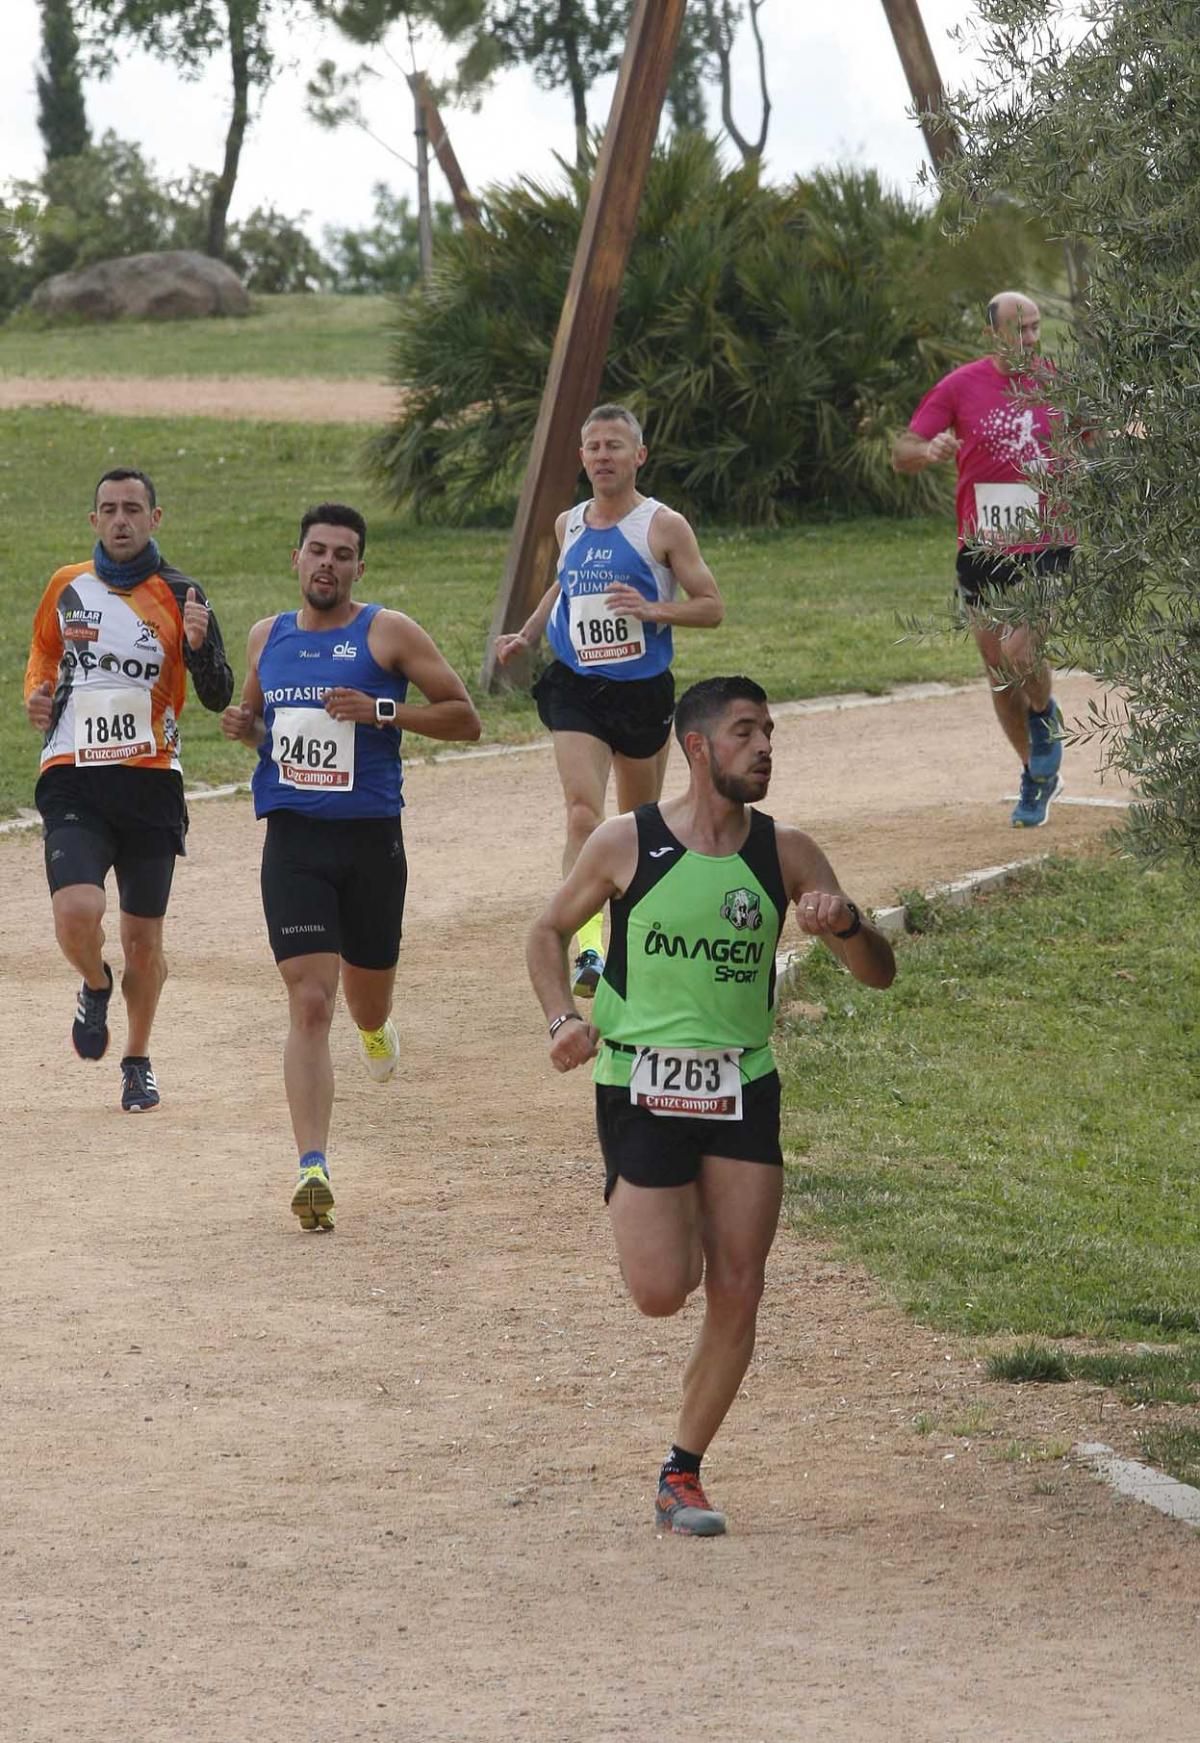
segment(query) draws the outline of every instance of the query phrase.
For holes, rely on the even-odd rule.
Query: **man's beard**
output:
[[[319,613],[329,612],[337,607],[340,603],[336,589],[327,597],[314,597],[313,593],[306,589],[304,594],[306,603],[311,609]]]
[[[713,758],[710,762],[710,777],[713,787],[719,795],[735,803],[750,804],[764,797],[769,783],[769,772],[764,781],[761,776],[754,780],[727,774]]]

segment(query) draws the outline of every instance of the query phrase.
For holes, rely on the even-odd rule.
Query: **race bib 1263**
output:
[[[739,1048],[712,1050],[644,1047],[639,1049],[630,1077],[630,1102],[659,1115],[724,1120],[742,1119],[742,1085]]]

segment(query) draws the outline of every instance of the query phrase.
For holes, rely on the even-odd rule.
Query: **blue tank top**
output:
[[[258,674],[264,698],[265,735],[251,782],[257,817],[282,808],[328,820],[397,816],[402,806],[401,734],[396,728],[335,721],[324,711],[323,698],[330,688],[349,688],[402,703],[407,695],[407,678],[382,668],[368,651],[368,631],[379,605],[365,605],[349,625],[327,630],[301,630],[295,611],[277,615],[259,657]]]
[[[646,623],[610,612],[604,604],[605,594],[615,581],[631,585],[652,602],[673,600],[677,587],[671,569],[652,557],[648,537],[651,522],[661,503],[648,497],[612,528],[592,529],[585,520],[589,503],[579,504],[569,512],[557,574],[560,592],[547,625],[547,637],[557,659],[581,675],[621,681],[656,677],[670,666],[673,655],[671,626]]]

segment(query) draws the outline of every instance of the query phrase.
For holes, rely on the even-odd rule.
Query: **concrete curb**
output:
[[[1123,1495],[1153,1507],[1162,1513],[1193,1527],[1200,1527],[1200,1489],[1183,1483],[1139,1461],[1119,1457],[1105,1443],[1080,1443],[1072,1448],[1073,1455],[1088,1465],[1097,1479],[1107,1483]]]
[[[980,869],[950,882],[934,886],[923,893],[927,899],[945,901],[954,906],[964,906],[985,891],[1003,887],[1012,881],[1019,872],[1050,857],[1048,852],[1011,862]],[[777,996],[791,992],[799,978],[804,959],[816,940],[795,947],[776,956],[776,978]],[[904,905],[895,905],[873,911],[874,924],[886,935],[895,937],[905,933]]]

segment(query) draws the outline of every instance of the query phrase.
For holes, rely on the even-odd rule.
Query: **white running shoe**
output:
[[[378,1082],[386,1082],[393,1076],[399,1061],[399,1038],[393,1022],[389,1019],[379,1028],[373,1031],[359,1030],[359,1045],[368,1073],[372,1079]]]

